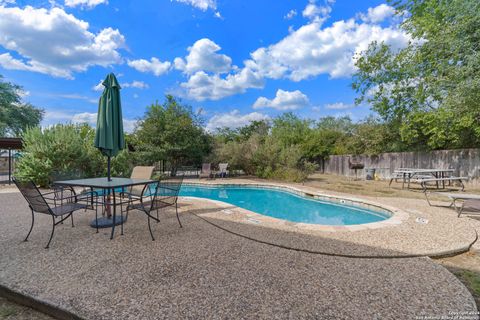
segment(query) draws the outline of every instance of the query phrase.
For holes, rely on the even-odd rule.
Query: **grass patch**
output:
[[[468,270],[461,270],[461,271],[454,272],[460,280],[467,285],[468,288],[475,294],[476,298],[480,298],[480,275],[479,273]]]
[[[10,316],[16,315],[17,311],[16,312],[15,308],[6,306],[0,306],[0,319],[5,319]]]
[[[445,266],[465,285],[472,295],[478,308],[480,308],[480,273],[476,272],[470,270],[460,269],[456,267],[451,267]]]

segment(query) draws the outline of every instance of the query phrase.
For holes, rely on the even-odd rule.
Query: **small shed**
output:
[[[12,180],[12,175],[14,167],[13,156],[12,151],[19,150],[23,149],[23,143],[21,138],[4,137],[0,137],[0,176],[7,175],[8,173],[8,183],[10,184]]]

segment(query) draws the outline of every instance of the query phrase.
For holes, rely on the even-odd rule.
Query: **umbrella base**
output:
[[[92,228],[96,228],[98,222],[98,228],[109,228],[113,226],[113,217],[109,218],[104,217],[96,219],[95,219],[91,221],[90,225]],[[125,215],[122,219],[122,216],[116,216],[115,221],[115,225],[120,225],[126,222],[126,219]]]

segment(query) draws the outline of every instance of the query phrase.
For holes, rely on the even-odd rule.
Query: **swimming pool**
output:
[[[213,186],[183,185],[180,191],[180,196],[186,196],[210,199],[224,202],[264,215],[293,222],[338,226],[341,225],[354,225],[377,222],[388,219],[390,215],[384,212],[376,211],[357,206],[348,205],[304,197],[287,191],[262,187],[240,186]]]

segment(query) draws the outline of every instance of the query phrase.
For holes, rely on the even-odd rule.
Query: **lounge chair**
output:
[[[457,212],[459,217],[465,210],[472,211],[480,211],[480,194],[471,194],[460,192],[456,193],[450,192],[425,192],[425,196],[427,201],[430,206],[432,206],[431,202],[428,195],[431,194],[440,195],[448,197],[452,201],[447,207],[454,207]],[[461,204],[458,203],[461,202]]]
[[[455,206],[456,211],[457,209],[458,217],[465,211],[474,212],[480,212],[480,199],[469,199],[464,201],[463,201],[461,206]]]
[[[151,179],[153,172],[155,168],[154,166],[137,166],[133,168],[130,179]],[[129,187],[125,194],[129,195],[133,197],[140,197],[144,186],[139,185],[141,186],[135,186]]]
[[[199,178],[211,178],[212,176],[211,163],[204,163],[203,162],[201,171],[199,175]]]
[[[227,169],[228,167],[228,163],[220,163],[219,166],[219,170],[218,174],[221,178],[225,178],[226,177],[228,173]]]
[[[79,202],[74,190],[70,188],[71,195],[67,197],[63,197],[65,190],[56,190],[42,194],[37,187],[34,182],[30,180],[25,182],[18,181],[14,177],[13,181],[20,191],[29,205],[32,216],[32,223],[29,231],[24,241],[28,241],[28,238],[32,231],[34,223],[34,216],[35,212],[38,213],[50,215],[52,218],[52,231],[48,242],[45,248],[48,249],[54,234],[55,227],[70,217],[71,219],[72,227],[74,227],[73,218],[73,212],[83,209],[86,209],[88,205]],[[59,200],[59,195],[63,196]],[[52,203],[50,204],[46,201],[48,200]],[[55,220],[60,217],[59,221]]]
[[[157,222],[160,222],[158,213],[159,209],[175,206],[176,215],[180,228],[183,227],[179,218],[178,209],[178,196],[184,177],[183,175],[176,175],[178,176],[166,180],[162,180],[145,185],[142,192],[139,202],[131,204],[127,206],[127,217],[129,210],[138,210],[142,211],[147,215],[149,231],[153,242],[155,239],[151,227],[150,218]],[[156,216],[151,215],[156,210]]]

